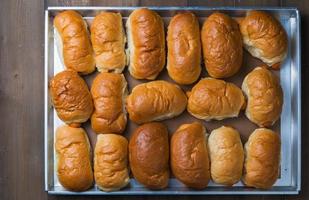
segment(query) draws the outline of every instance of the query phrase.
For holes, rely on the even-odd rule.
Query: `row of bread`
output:
[[[211,78],[206,78],[202,79],[186,94],[175,84],[162,80],[152,81],[135,86],[127,97],[127,84],[123,75],[114,73],[99,73],[93,81],[90,93],[84,80],[75,72],[71,70],[66,70],[57,74],[50,82],[50,92],[54,107],[60,119],[71,126],[77,126],[91,118],[92,129],[97,133],[115,133],[119,134],[123,133],[127,122],[126,111],[128,112],[130,120],[138,124],[172,118],[181,114],[186,108],[190,114],[199,119],[208,120],[219,120],[231,117],[237,117],[242,109],[246,109],[246,115],[248,119],[261,127],[268,127],[274,124],[279,118],[281,114],[283,102],[283,94],[278,79],[272,72],[265,68],[261,67],[256,67],[253,71],[248,74],[243,81],[242,90],[232,83],[226,82],[222,80]],[[246,103],[245,94],[248,98]]]
[[[196,189],[204,189],[208,185],[210,178],[216,183],[227,186],[231,186],[241,180],[246,186],[264,189],[270,189],[279,176],[280,154],[280,138],[278,134],[269,129],[263,128],[256,129],[250,136],[244,149],[238,131],[233,128],[223,126],[212,131],[207,139],[205,127],[200,123],[183,124],[172,135],[169,142],[168,130],[164,124],[157,122],[143,124],[134,130],[128,144],[127,138],[117,134],[98,134],[95,147],[92,167],[91,147],[88,140],[86,132],[81,128],[75,128],[65,125],[58,128],[56,132],[55,145],[57,157],[57,173],[59,182],[68,190],[77,191],[83,191],[88,189],[92,186],[94,181],[102,191],[114,191],[126,187],[130,181],[129,173],[130,168],[135,179],[147,188],[156,190],[168,187],[170,168],[177,179],[188,187]]]
[[[155,12],[146,8],[142,8],[133,11],[126,22],[126,36],[122,23],[122,17],[119,13],[107,12],[102,12],[95,17],[90,28],[91,40],[88,35],[87,25],[80,14],[74,11],[62,11],[54,18],[55,36],[66,69],[72,69],[82,74],[88,74],[94,71],[96,66],[99,72],[110,72],[121,73],[126,65],[128,65],[130,74],[136,79],[143,79],[154,80],[163,69],[167,60],[167,70],[170,77],[178,84],[191,84],[198,80],[201,72],[201,59],[203,51],[204,64],[209,75],[214,78],[224,78],[232,76],[238,72],[242,64],[243,56],[243,46],[255,57],[261,59],[264,63],[278,70],[287,53],[287,35],[280,22],[266,12],[260,11],[249,11],[246,17],[238,19],[238,23],[226,14],[215,12],[204,21],[200,34],[200,29],[197,17],[192,12],[184,12],[176,14],[170,21],[167,32],[167,55],[166,57],[164,23],[160,16]],[[128,51],[124,51],[127,39]]]

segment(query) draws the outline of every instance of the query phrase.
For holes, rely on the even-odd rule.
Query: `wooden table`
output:
[[[40,0],[0,0],[0,7],[0,122],[0,200],[8,200],[21,199],[26,200],[63,199],[179,199],[218,199],[214,196],[183,196],[171,197],[173,196],[133,197],[86,197],[64,196],[49,196],[44,190],[44,179],[43,120],[43,94],[44,88],[43,84],[44,40],[44,2]],[[302,19],[302,58],[303,91],[302,95],[303,109],[302,117],[303,121],[302,148],[302,190],[298,196],[223,196],[219,199],[247,199],[251,200],[258,199],[309,199],[309,153],[307,143],[309,138],[306,132],[309,128],[308,117],[308,103],[309,93],[308,89],[309,67],[309,48],[309,1],[285,0],[273,0],[249,1],[238,0],[224,1],[212,0],[208,1],[196,0],[161,0],[157,1],[135,0],[77,0],[73,1],[63,0],[48,0],[49,5],[86,5],[115,6],[189,6],[277,6],[282,7],[291,6],[300,8]]]

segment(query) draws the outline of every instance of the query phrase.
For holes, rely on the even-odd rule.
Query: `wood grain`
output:
[[[39,1],[27,1],[16,0],[12,1],[1,1],[0,6],[1,11],[0,36],[0,113],[2,113],[0,124],[1,129],[0,134],[0,164],[1,168],[0,173],[0,199],[43,199],[47,197],[43,190],[43,103],[43,37],[44,33],[43,10],[43,2]]]
[[[205,199],[216,200],[218,196],[168,196],[104,197],[49,196],[44,190],[43,120],[43,71],[44,17],[44,3],[40,0],[0,0],[0,7],[0,111],[1,115],[0,128],[0,200],[13,200],[17,199],[30,200],[61,199],[65,200],[74,199],[146,199],[164,200],[175,199],[187,200],[196,199]],[[309,75],[309,59],[306,55],[309,50],[309,41],[308,37],[309,31],[309,1],[287,0],[264,0],[260,1],[228,0],[219,1],[185,0],[160,0],[156,1],[146,0],[76,0],[72,1],[66,0],[46,0],[48,5],[59,6],[95,6],[157,6],[161,5],[168,6],[289,6],[299,7],[302,17],[302,52],[304,52],[302,62],[302,93],[303,111],[302,116],[303,120],[302,149],[302,190],[300,195],[292,196],[220,196],[220,199],[249,200],[256,200],[269,199],[273,200],[290,199],[309,199],[309,159],[309,153],[306,143],[309,138],[306,132],[309,128],[309,123],[305,123],[309,118],[308,112],[309,90],[307,83]]]

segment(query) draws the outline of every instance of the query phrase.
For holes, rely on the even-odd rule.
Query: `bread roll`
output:
[[[134,87],[131,93],[128,97],[126,101],[126,107],[129,114],[130,120],[131,120],[139,124],[152,121],[157,121],[167,119],[181,114],[185,109],[187,104],[187,100],[186,96],[181,89],[175,84],[170,83],[166,81],[161,80],[159,81],[154,81],[138,85]]]
[[[135,179],[146,187],[150,189],[162,189],[167,187],[169,179],[169,150],[168,133],[167,129],[164,124],[155,122],[151,123],[148,123],[138,127],[133,133],[130,139],[129,144],[129,156],[130,164],[133,175]]]
[[[263,128],[259,128],[254,131],[250,136],[245,146],[246,155],[244,167],[244,172],[243,181],[245,185],[252,187],[263,189],[267,189],[271,188],[276,181],[279,175],[280,155],[281,144],[279,135],[271,130]]]
[[[285,58],[287,54],[288,42],[287,35],[284,29],[278,20],[273,17],[269,14],[265,12],[261,11],[249,11],[244,19],[240,21],[240,28],[243,39],[244,45],[251,55],[260,59],[269,66],[270,66],[274,69],[279,69],[281,63]]]
[[[241,179],[243,167],[244,157],[244,153],[243,148],[240,137],[238,131],[230,127],[223,126],[219,128],[212,131],[210,135],[208,141],[208,145],[210,154],[211,168],[210,166],[212,180],[216,183],[231,186],[236,183]]]
[[[66,68],[74,70],[83,74],[89,74],[95,70],[95,61],[87,29],[87,25],[80,14],[72,10],[68,10],[57,14],[54,20],[55,31],[55,35],[56,41],[61,58]]]
[[[126,65],[126,61],[125,46],[126,40],[124,31],[122,23],[122,17],[120,13],[102,12],[94,18],[91,27],[91,39],[95,55],[96,66],[99,72],[110,72],[121,73]]]
[[[94,80],[92,84],[91,91],[92,96],[94,101],[94,111],[91,117],[91,125],[94,132],[99,133],[112,133],[121,134],[124,130],[126,126],[127,121],[126,112],[124,106],[124,101],[127,95],[127,83],[124,76],[122,74],[106,73],[99,73]]]
[[[193,13],[185,12],[176,15],[172,18],[168,27],[167,43],[168,47],[167,68],[169,76],[176,82],[180,84],[191,84],[196,81],[199,77],[201,70],[201,52],[200,33],[198,20]]]
[[[97,140],[95,148],[94,161],[94,175],[96,183],[101,190],[109,192],[110,191],[114,191],[119,190],[127,185],[130,181],[128,171],[127,161],[128,153],[128,143],[126,139],[122,136],[114,134],[100,134],[97,136]]]
[[[157,13],[146,8],[142,8],[133,11],[130,15],[126,23],[128,40],[128,47],[130,60],[129,67],[129,71],[132,76],[137,79],[143,79],[154,80],[163,68],[165,64],[165,43],[164,26],[163,22],[161,18]]]
[[[248,101],[246,111],[246,115],[248,119],[261,127],[268,127],[274,124],[279,118],[281,114],[283,102],[283,93],[278,79],[272,72],[268,70],[264,67],[257,67],[245,77],[242,85],[242,89],[247,97]]]
[[[213,119],[220,120],[233,117],[237,117],[241,109],[243,109],[245,105],[245,98],[240,88],[232,83],[224,82],[226,81],[210,78],[204,78],[197,83],[192,89],[191,92],[187,92],[188,98],[188,104],[187,109],[190,114],[199,119],[202,119],[208,121]]]
[[[226,78],[232,76],[238,72],[242,64],[243,53],[242,44],[242,38],[237,22],[225,14],[216,12],[209,16],[203,25],[201,35],[203,50],[204,61],[206,69],[208,73],[211,77],[218,78]]]
[[[200,123],[194,122],[195,123],[181,125],[172,136],[171,141],[171,155],[171,168],[176,178],[189,187],[197,189],[202,189],[206,187],[210,179],[209,164],[209,160],[207,146],[206,131],[204,126]]]
[[[91,154],[91,149],[89,141],[86,132],[81,128],[75,128],[64,125],[57,128],[56,132],[55,141],[55,148],[57,161],[56,163],[57,173],[58,179],[62,186],[69,190],[76,191],[83,191],[89,189],[93,184],[93,175],[90,158]]]
[[[50,82],[49,89],[52,102],[55,109],[59,118],[66,123],[72,126],[76,126],[78,127],[81,123],[86,122],[89,118],[93,111],[93,105],[92,98],[87,85],[85,81],[79,76],[77,72],[71,70],[67,70],[59,73],[54,76]]]

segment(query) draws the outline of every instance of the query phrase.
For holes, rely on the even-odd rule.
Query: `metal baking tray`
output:
[[[210,182],[208,187],[203,190],[191,190],[187,188],[172,176],[171,176],[168,188],[158,191],[148,190],[137,182],[132,176],[129,186],[120,191],[110,192],[105,192],[101,191],[95,186],[89,190],[84,192],[74,192],[68,191],[61,186],[57,178],[55,165],[54,140],[54,133],[56,128],[63,123],[58,117],[51,104],[48,89],[48,83],[55,73],[65,69],[59,58],[54,39],[53,17],[59,12],[63,10],[76,10],[80,12],[88,23],[90,24],[94,16],[100,12],[106,10],[121,13],[125,22],[130,13],[139,7],[48,7],[45,12],[45,99],[45,127],[44,131],[45,137],[44,143],[45,147],[45,189],[50,194],[87,195],[197,195],[256,194],[299,194],[301,184],[301,92],[300,25],[300,16],[299,11],[295,8],[268,8],[246,7],[237,8],[233,7],[148,7],[157,12],[163,18],[166,28],[171,17],[178,12],[185,11],[190,11],[196,14],[201,24],[213,11],[221,11],[235,18],[245,16],[246,11],[253,9],[256,10],[266,10],[278,18],[284,27],[288,35],[289,41],[289,51],[280,71],[274,73],[280,77],[280,81],[284,92],[284,104],[281,119],[271,129],[280,132],[282,143],[280,177],[275,184],[270,190],[262,190],[246,187],[240,182],[231,187],[226,187]],[[220,121],[203,122],[209,133],[213,129],[225,125],[233,126],[239,130],[244,144],[251,132],[257,127],[253,124],[241,113],[240,118],[228,119]],[[256,66],[262,63],[245,52],[244,59],[244,63],[239,73],[234,77],[226,79],[240,86],[244,76]],[[181,123],[190,122],[197,120],[186,112],[174,119],[164,121],[171,134]],[[89,121],[82,126],[87,130],[92,146],[94,148],[96,138],[96,134],[91,130]],[[129,84],[130,91],[135,85],[145,81],[134,80],[129,74],[126,69],[124,73]],[[131,122],[128,124],[124,134],[128,139],[132,131],[137,125]],[[165,69],[160,75],[158,79],[170,80]],[[96,73],[84,77],[89,86]],[[201,77],[207,76],[204,67],[202,66],[203,71]],[[189,90],[191,86],[181,87],[185,90]]]

